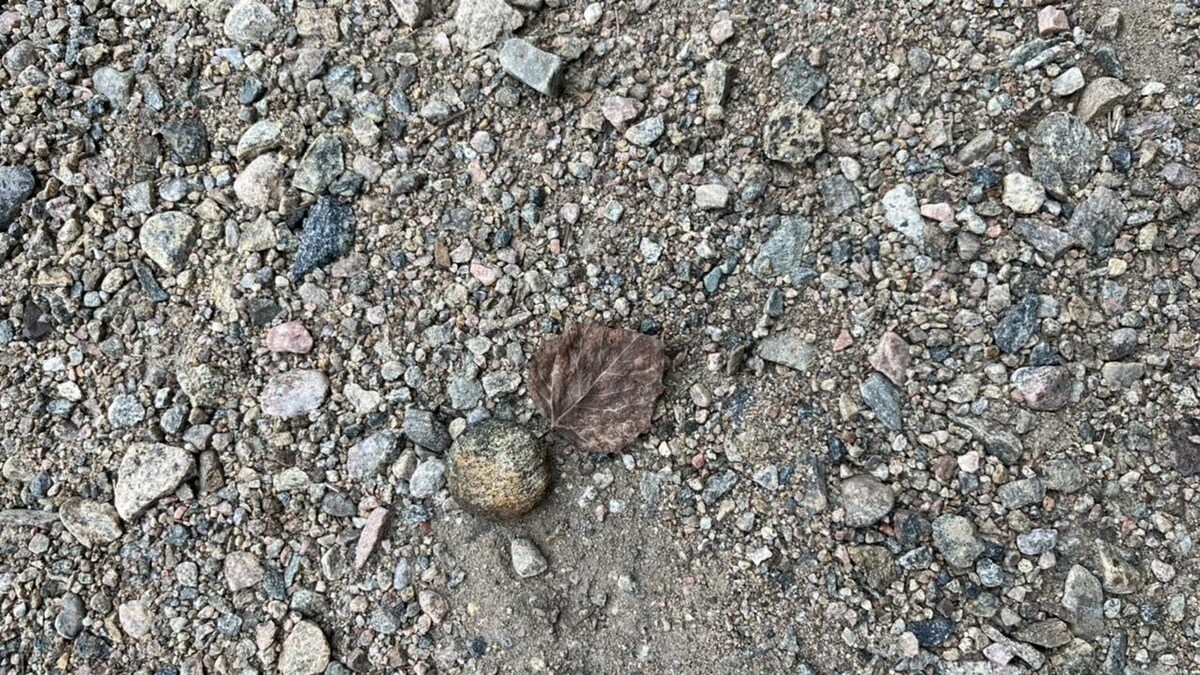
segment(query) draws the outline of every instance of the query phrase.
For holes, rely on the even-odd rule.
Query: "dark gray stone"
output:
[[[293,187],[312,194],[321,194],[338,179],[345,169],[342,142],[337,135],[327,134],[319,137],[310,145],[301,159],[293,178]]]
[[[998,324],[994,333],[994,339],[997,346],[1001,351],[1011,354],[1020,352],[1032,337],[1037,333],[1039,324],[1038,315],[1040,300],[1038,294],[1031,294],[1026,296],[1019,302],[1012,306]]]
[[[1014,231],[1033,247],[1036,252],[1049,262],[1054,262],[1066,251],[1075,244],[1075,239],[1065,232],[1039,220],[1027,218],[1021,218],[1014,223]]]
[[[731,490],[738,481],[738,477],[736,473],[730,470],[727,470],[710,477],[706,483],[702,494],[705,504],[710,506],[714,505]]]
[[[173,160],[184,166],[201,164],[208,160],[209,154],[209,146],[207,132],[203,123],[198,119],[188,119],[167,124],[162,127],[161,134],[173,152]]]
[[[821,194],[824,201],[825,211],[828,215],[837,216],[842,214],[859,205],[859,195],[857,190],[851,182],[841,175],[833,175],[819,182],[817,187]]]
[[[802,58],[794,58],[779,69],[777,76],[781,92],[799,105],[806,105],[826,86],[828,79],[824,73],[813,68]]]
[[[309,211],[305,219],[292,273],[293,279],[299,279],[314,269],[328,265],[349,253],[353,245],[355,233],[355,223],[352,207],[329,197],[321,197]]]
[[[36,183],[33,175],[29,168],[22,166],[5,166],[0,168],[0,230],[6,228],[18,215],[21,207],[28,198],[32,196],[35,190]]]
[[[881,423],[886,427],[894,431],[900,431],[903,427],[903,421],[901,409],[903,404],[901,392],[881,373],[876,372],[869,376],[859,388],[864,401],[874,412]]]
[[[935,618],[927,620],[912,622],[907,624],[907,629],[915,635],[920,646],[927,648],[937,647],[945,643],[948,638],[952,635],[956,627],[956,623],[952,620],[944,618]]]
[[[444,452],[450,447],[451,441],[448,433],[435,419],[432,412],[414,409],[410,409],[405,412],[402,430],[412,442],[419,446],[438,453]]]
[[[1079,118],[1064,112],[1056,112],[1050,114],[1039,123],[1031,137],[1029,154],[1033,175],[1049,192],[1060,197],[1066,197],[1072,194],[1071,187],[1086,185],[1099,166],[1102,145]]]
[[[803,261],[813,229],[811,223],[801,216],[782,216],[779,220],[768,240],[761,247],[751,266],[751,272],[760,279],[767,280],[777,276],[790,276],[795,284],[807,275]]]
[[[987,452],[995,456],[1007,465],[1012,465],[1019,461],[1023,453],[1023,443],[1017,435],[1000,423],[982,418],[972,418],[953,416],[952,421],[970,431],[973,437],[984,445]]]
[[[1076,208],[1068,224],[1068,232],[1074,237],[1090,252],[1095,253],[1098,249],[1110,247],[1125,225],[1127,218],[1127,210],[1116,193],[1108,188],[1102,186],[1096,188],[1090,197]]]

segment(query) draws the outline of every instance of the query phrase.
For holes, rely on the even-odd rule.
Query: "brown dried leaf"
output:
[[[560,336],[545,343],[531,359],[529,385],[532,398],[552,427],[563,433],[576,447],[593,453],[610,454],[618,452],[650,426],[655,401],[663,390],[662,380],[666,361],[663,345],[659,340],[633,331],[592,324],[572,324]]]

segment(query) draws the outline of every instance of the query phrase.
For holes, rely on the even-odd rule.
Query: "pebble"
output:
[[[766,156],[771,159],[790,164],[808,164],[825,150],[824,126],[823,122],[817,113],[793,100],[786,100],[778,105],[770,114],[763,128],[763,145]]]
[[[842,504],[845,511],[845,524],[850,527],[868,527],[877,523],[890,513],[894,505],[894,495],[891,488],[869,475],[859,475],[842,481]]]
[[[934,545],[938,551],[952,567],[963,569],[971,567],[975,561],[984,551],[984,544],[979,538],[974,524],[965,517],[952,514],[944,514],[932,522],[932,534]]]
[[[264,578],[264,570],[255,554],[244,551],[235,551],[226,555],[224,562],[224,575],[227,586],[231,592],[236,592],[257,586]]]
[[[284,640],[277,665],[280,675],[316,675],[326,672],[330,659],[330,649],[324,634],[318,626],[306,620],[296,622]]]
[[[347,255],[352,249],[355,236],[355,219],[352,207],[329,197],[320,197],[310,209],[304,221],[304,225],[292,270],[292,279],[300,279],[313,270],[325,267]]]
[[[83,622],[86,615],[86,610],[82,599],[74,593],[65,593],[60,601],[59,610],[55,618],[54,624],[56,632],[61,636],[67,639],[74,639],[83,631]]]
[[[297,320],[277,325],[269,329],[266,334],[266,346],[271,352],[282,353],[306,354],[311,351],[314,343],[311,335],[302,322]]]
[[[1046,116],[1036,127],[1030,137],[1029,155],[1033,176],[1050,192],[1057,195],[1073,195],[1071,188],[1086,185],[1099,167],[1102,144],[1079,118],[1064,112],[1053,112]]]
[[[708,184],[699,186],[695,190],[695,201],[697,208],[704,210],[722,210],[727,207],[729,200],[729,189],[723,185],[719,184]]]
[[[1053,550],[1058,540],[1058,535],[1055,530],[1047,528],[1035,528],[1017,536],[1017,549],[1024,555],[1036,557]]]
[[[1134,592],[1140,585],[1140,575],[1138,571],[1130,562],[1126,561],[1114,547],[1102,541],[1097,543],[1097,560],[1100,570],[1103,590],[1108,593],[1119,595],[1127,595]]]
[[[139,242],[146,255],[162,269],[171,274],[176,274],[181,271],[196,242],[199,233],[196,221],[189,215],[175,210],[154,215],[146,220],[139,231]]]
[[[785,216],[779,218],[768,239],[762,246],[752,262],[751,271],[757,277],[765,281],[777,276],[788,276],[795,283],[799,282],[804,272],[804,259],[812,233],[812,225],[808,220],[797,216]]]
[[[1076,109],[1076,114],[1084,124],[1090,123],[1095,116],[1105,115],[1117,104],[1127,97],[1132,92],[1131,88],[1119,80],[1111,77],[1100,77],[1089,82],[1080,97]]]
[[[1082,70],[1078,67],[1071,67],[1062,73],[1053,80],[1051,87],[1052,92],[1055,96],[1066,97],[1073,95],[1085,87],[1085,78]]]
[[[907,380],[907,374],[911,364],[911,357],[909,345],[896,332],[888,331],[883,334],[876,349],[872,354],[869,360],[871,367],[883,374],[893,383],[899,387],[903,387]]]
[[[1037,333],[1040,322],[1038,315],[1041,300],[1037,294],[1029,294],[1016,304],[1012,305],[998,324],[993,335],[997,347],[1005,353],[1014,354],[1020,352]]]
[[[868,405],[875,414],[880,423],[892,431],[901,431],[903,427],[902,407],[903,403],[901,392],[881,373],[873,373],[860,385],[860,392],[864,402]]]
[[[458,38],[466,51],[475,52],[495,43],[501,36],[515,31],[523,25],[524,21],[522,15],[502,0],[460,0],[454,15],[454,21],[458,31]]]
[[[1038,411],[1056,411],[1070,403],[1074,380],[1070,370],[1063,366],[1031,366],[1017,369],[1013,374],[1011,380],[1016,393],[1028,408]]]
[[[1017,213],[1026,215],[1035,213],[1040,210],[1046,199],[1045,191],[1041,184],[1032,178],[1021,173],[1010,173],[1005,176],[1003,186],[1003,203]]]
[[[119,539],[123,533],[119,514],[113,506],[107,503],[75,498],[66,500],[60,507],[59,515],[65,529],[84,546],[90,548],[107,544]]]
[[[825,213],[834,217],[839,216],[859,206],[860,200],[858,190],[850,180],[841,175],[834,175],[819,181],[817,185],[818,190],[821,194],[824,204]]]
[[[1104,632],[1103,603],[1104,599],[1101,583],[1089,570],[1078,564],[1074,564],[1068,572],[1062,596],[1061,603],[1068,613],[1065,618],[1069,621],[1074,634],[1085,639],[1095,638]]]
[[[402,428],[407,437],[415,444],[436,453],[443,453],[451,446],[451,440],[449,434],[435,419],[431,412],[417,409],[407,409],[405,413]]]
[[[0,166],[0,230],[6,229],[19,213],[23,204],[34,194],[36,182],[32,172],[25,166]]]
[[[1001,501],[1007,509],[1019,509],[1024,507],[1041,503],[1045,495],[1045,486],[1040,478],[1028,478],[1009,482],[1001,485],[998,492]]]
[[[181,448],[157,443],[133,443],[126,451],[119,466],[114,491],[114,506],[121,519],[128,522],[136,518],[148,507],[162,497],[174,492],[185,479],[195,474],[196,468],[195,460],[191,453]]]
[[[283,128],[281,124],[273,120],[266,119],[256,122],[247,129],[240,137],[235,150],[235,154],[238,159],[244,162],[250,161],[265,153],[279,148],[282,142],[283,134]]]
[[[563,63],[558,56],[541,50],[524,39],[513,38],[506,41],[499,52],[500,65],[503,69],[518,80],[542,94],[549,96],[555,96],[561,91]]]
[[[1045,37],[1068,31],[1070,30],[1070,26],[1066,12],[1052,5],[1048,5],[1040,10],[1037,15],[1038,23],[1038,32],[1040,36]]]
[[[1076,208],[1067,226],[1067,231],[1093,253],[1100,249],[1110,247],[1127,222],[1127,210],[1117,194],[1109,188],[1101,186],[1096,188],[1086,200]]]
[[[640,101],[629,97],[614,96],[606,98],[601,107],[601,111],[605,119],[619,132],[623,132],[628,128],[628,124],[640,114],[644,106]]]
[[[1013,231],[1027,242],[1040,255],[1049,262],[1053,262],[1057,260],[1068,250],[1076,245],[1076,239],[1069,234],[1039,220],[1028,218],[1019,218],[1014,222]]]
[[[183,166],[190,166],[202,164],[209,159],[209,146],[207,130],[202,121],[198,119],[187,119],[168,123],[161,128],[160,133],[171,149],[173,160]]]
[[[343,146],[340,137],[334,134],[323,134],[315,139],[308,147],[298,164],[292,180],[293,187],[315,195],[320,195],[338,179],[345,169],[343,154]],[[319,200],[315,210],[323,203]]]
[[[359,535],[355,550],[354,566],[356,570],[363,568],[374,551],[389,521],[390,513],[386,507],[376,507],[369,515]]]
[[[1019,628],[1014,634],[1014,638],[1024,642],[1048,649],[1058,648],[1070,642],[1073,637],[1066,623],[1060,619],[1047,619]]]
[[[319,408],[325,401],[329,388],[329,382],[325,375],[319,371],[308,369],[298,369],[275,374],[269,378],[260,395],[259,401],[263,414],[286,419],[305,415]]]
[[[917,195],[912,186],[905,184],[900,184],[887,192],[881,200],[885,213],[885,218],[893,228],[902,233],[915,243],[923,245],[925,221],[920,211]]]
[[[906,623],[906,629],[915,636],[919,645],[925,648],[931,648],[939,646],[945,643],[955,631],[957,624],[952,620],[944,618],[937,618]]]
[[[234,183],[234,191],[240,202],[253,209],[269,209],[277,204],[281,187],[280,182],[283,168],[275,155],[270,153],[258,156],[241,171]]]
[[[409,480],[409,494],[416,499],[424,499],[434,496],[446,483],[446,464],[438,458],[428,458],[420,463],[415,470]]]
[[[538,576],[547,571],[548,563],[538,548],[530,539],[520,536],[512,537],[510,548],[511,563],[516,574],[522,578],[530,578]]]
[[[135,640],[142,640],[151,634],[153,618],[143,602],[136,600],[130,600],[118,606],[118,618],[122,631],[129,637]]]
[[[225,34],[228,38],[244,45],[257,46],[264,44],[280,25],[279,19],[267,5],[257,0],[240,0],[231,8],[226,16],[223,26]]]
[[[105,66],[96,70],[92,76],[92,84],[96,93],[108,101],[111,108],[114,112],[122,112],[128,108],[132,98],[134,83],[134,73],[117,69],[110,66]]]
[[[766,361],[779,364],[800,372],[806,373],[815,355],[815,348],[803,337],[794,333],[778,333],[767,338],[760,343],[758,349],[758,355]]]
[[[527,513],[540,503],[549,486],[550,479],[548,457],[539,440],[520,424],[495,420],[484,420],[469,427],[453,444],[447,457],[447,480],[451,494],[462,508],[480,517],[501,520],[516,518]]]
[[[648,147],[654,144],[663,134],[665,130],[665,122],[663,117],[660,115],[648,118],[630,127],[624,134],[626,140],[639,147]]]
[[[134,395],[126,394],[120,394],[115,397],[109,407],[107,413],[108,420],[113,429],[122,429],[136,426],[145,419],[145,409]]]
[[[390,3],[397,15],[403,23],[411,28],[415,28],[420,24],[431,17],[433,9],[431,0],[391,0]]]
[[[418,595],[418,604],[424,614],[428,615],[434,624],[441,624],[449,613],[449,605],[446,599],[440,594],[432,590],[424,589]]]
[[[397,432],[390,430],[385,430],[372,435],[352,446],[347,454],[346,471],[350,478],[360,481],[370,479],[382,471],[384,467],[394,459],[397,450],[399,438]]]

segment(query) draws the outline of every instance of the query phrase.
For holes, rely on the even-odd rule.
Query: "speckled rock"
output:
[[[448,454],[448,484],[452,495],[463,508],[477,515],[492,519],[511,519],[529,512],[542,500],[550,483],[549,464],[545,449],[539,440],[525,428],[516,423],[494,420],[486,420],[468,428],[455,442]]]
[[[771,159],[791,164],[806,164],[816,159],[825,150],[824,125],[817,113],[790,99],[778,105],[771,113],[763,129],[763,145],[765,154]]]
[[[278,672],[282,675],[314,675],[324,672],[329,665],[330,651],[325,635],[318,626],[308,621],[301,620],[294,625],[284,641],[278,663]]]
[[[116,510],[123,520],[129,521],[137,517],[156,500],[174,491],[182,481],[195,473],[195,460],[191,453],[181,448],[157,443],[135,443],[129,447],[120,464],[114,489],[114,501]]]
[[[152,216],[143,224],[139,233],[139,241],[147,256],[165,271],[174,274],[182,270],[183,266],[195,243],[199,233],[196,220],[183,212],[171,211]]]
[[[299,369],[273,375],[268,381],[261,394],[260,402],[263,413],[271,417],[291,418],[304,415],[318,408],[325,400],[329,387],[329,380],[319,371],[307,369]]]
[[[72,498],[63,503],[58,512],[64,527],[74,538],[87,547],[107,544],[120,538],[123,532],[119,515],[114,507],[110,504],[76,498]]]

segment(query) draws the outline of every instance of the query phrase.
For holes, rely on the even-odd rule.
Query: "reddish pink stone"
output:
[[[882,337],[876,350],[869,360],[870,365],[898,386],[903,386],[907,378],[907,371],[911,363],[911,357],[908,344],[899,335],[889,330]]]
[[[636,118],[643,108],[643,104],[635,99],[625,97],[613,96],[605,100],[600,111],[613,127],[619,131],[624,131],[630,121]]]
[[[1069,20],[1065,12],[1051,5],[1043,8],[1038,14],[1038,27],[1039,35],[1043,36],[1047,36],[1063,32],[1070,30]]]
[[[843,328],[833,343],[833,351],[838,352],[843,351],[848,348],[853,344],[853,338],[847,329]]]
[[[495,269],[477,262],[472,262],[470,266],[470,272],[472,276],[478,280],[485,286],[491,286],[499,279],[499,272]]]
[[[307,354],[313,347],[313,340],[311,335],[300,321],[292,321],[269,328],[267,333],[266,342],[268,349],[274,352],[281,352],[301,354]]]
[[[950,222],[954,217],[954,213],[952,207],[947,203],[943,202],[934,204],[925,204],[920,207],[920,212],[923,217],[941,222]]]
[[[389,516],[388,508],[380,507],[372,511],[362,529],[356,547],[354,569],[361,569],[366,563],[376,546]]]

